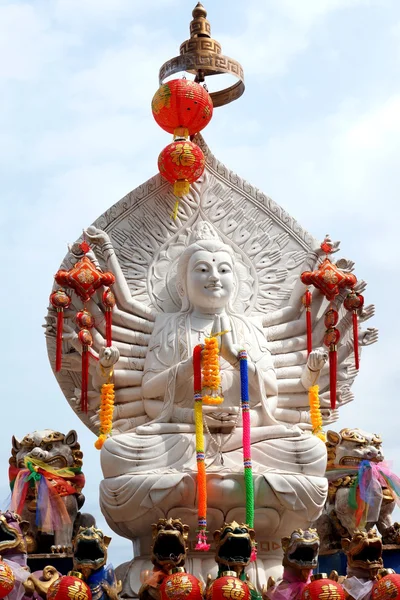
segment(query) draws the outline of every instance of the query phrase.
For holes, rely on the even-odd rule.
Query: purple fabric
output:
[[[311,580],[312,569],[310,571],[306,582],[300,580],[292,570],[285,568],[284,570],[282,579],[277,582],[276,586],[267,591],[267,597],[270,600],[299,600],[305,587]]]

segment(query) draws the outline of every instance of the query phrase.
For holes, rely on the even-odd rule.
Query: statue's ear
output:
[[[349,551],[351,540],[348,538],[342,538],[341,543],[343,551],[346,553]]]
[[[78,439],[77,433],[75,430],[71,430],[65,435],[64,439],[64,443],[72,447],[73,446],[77,443],[77,439]]]
[[[21,448],[21,443],[13,434],[12,439],[12,447],[15,452],[18,452]]]
[[[189,532],[189,528],[190,529],[188,525],[187,524],[183,524],[183,536],[185,540],[187,540]]]
[[[281,545],[284,553],[287,549],[289,545],[290,541],[290,537],[284,536],[286,537],[281,538]]]
[[[331,430],[328,430],[326,434],[327,439],[328,440],[326,441],[335,446],[339,444],[341,440],[341,435],[338,433]]]
[[[108,548],[109,545],[112,539],[111,537],[104,535],[103,538],[103,542],[106,548]]]
[[[219,530],[215,530],[214,535],[213,533],[213,538],[216,543],[219,543],[221,536],[221,531]]]

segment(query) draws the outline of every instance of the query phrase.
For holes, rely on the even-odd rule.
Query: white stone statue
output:
[[[244,522],[245,516],[238,351],[243,348],[248,352],[255,498],[255,527],[258,544],[258,560],[249,569],[260,590],[283,558],[279,540],[297,528],[306,528],[320,515],[327,494],[325,445],[311,433],[307,389],[319,381],[324,425],[336,421],[338,414],[330,410],[327,354],[322,348],[324,299],[317,291],[313,299],[313,336],[316,349],[307,359],[304,315],[300,298],[305,290],[298,277],[302,270],[314,268],[321,254],[318,244],[273,202],[229,172],[213,158],[200,138],[207,158],[206,173],[181,204],[177,221],[169,219],[170,187],[157,176],[118,203],[85,232],[94,246],[92,257],[103,268],[114,272],[117,306],[113,313],[113,347],[105,349],[103,312],[98,297],[87,304],[95,319],[94,350],[99,356],[99,363],[91,365],[92,381],[88,415],[79,415],[96,432],[98,427],[99,389],[113,368],[116,393],[113,436],[104,445],[101,456],[104,477],[100,489],[100,503],[106,519],[114,531],[133,540],[135,557],[126,574],[124,592],[129,596],[139,591],[141,570],[149,568],[151,524],[161,517],[179,517],[190,525],[192,542],[195,538],[197,515],[192,351],[195,345],[214,332],[227,331],[220,339],[222,389],[225,400],[220,407],[204,407],[208,493],[208,525],[211,532],[227,521]],[[341,341],[338,376],[338,407],[353,399],[350,387],[356,375],[352,362],[351,318],[340,308],[344,294],[339,297]],[[58,380],[72,406],[79,412],[78,377],[80,345],[72,324],[66,326],[63,368]],[[189,553],[188,570],[206,575],[215,570],[213,554]],[[48,319],[49,355],[54,358],[54,316],[50,311]],[[376,342],[377,330],[360,331],[360,345]],[[68,269],[80,255],[75,244],[62,265]],[[373,315],[373,306],[366,307],[359,319],[364,320]],[[352,263],[342,259],[341,268],[352,269]]]

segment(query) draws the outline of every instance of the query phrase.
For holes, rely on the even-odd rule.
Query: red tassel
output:
[[[105,313],[106,333],[106,346],[109,347],[112,345],[112,310],[108,308],[107,307]]]
[[[331,408],[334,409],[336,408],[337,388],[337,353],[336,346],[333,346],[334,349],[330,349],[329,356],[330,380],[330,394]]]
[[[358,318],[357,311],[353,311],[352,317],[353,321],[353,341],[354,347],[355,363],[355,367],[358,371],[359,367],[359,350],[358,329]]]
[[[307,337],[307,351],[308,355],[311,353],[312,349],[312,331],[311,316],[311,312],[310,308],[306,308],[306,317]]]
[[[56,359],[55,368],[58,373],[61,369],[62,357],[62,347],[63,325],[63,321],[64,313],[63,308],[57,308],[57,321],[56,344]]]
[[[87,414],[88,410],[88,385],[89,363],[89,354],[87,346],[83,346],[82,357],[82,372],[81,395],[81,411]]]

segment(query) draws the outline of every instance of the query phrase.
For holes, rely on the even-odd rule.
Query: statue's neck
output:
[[[226,312],[224,308],[210,308],[209,310],[205,309],[194,308],[192,312],[191,311],[191,316],[196,319],[207,321],[213,321],[215,316],[225,314],[225,311]]]

